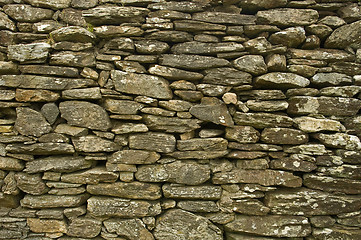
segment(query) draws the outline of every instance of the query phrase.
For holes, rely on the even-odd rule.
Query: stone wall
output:
[[[357,0],[192,0],[188,1],[144,0],[0,0],[0,239],[61,240],[84,239],[128,240],[186,240],[326,239],[361,240],[361,8]]]

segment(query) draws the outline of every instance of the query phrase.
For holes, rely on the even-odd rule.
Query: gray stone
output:
[[[346,239],[357,239],[361,237],[361,231],[358,229],[352,229],[342,226],[335,226],[337,227],[323,228],[317,228],[313,229],[312,235],[317,239],[327,240]]]
[[[33,43],[29,44],[24,44],[12,45],[8,46],[8,58],[11,60],[18,61],[22,63],[43,63],[45,62],[47,58],[49,53],[50,45],[46,43]]]
[[[72,141],[76,151],[85,152],[112,152],[116,151],[120,149],[120,146],[112,141],[96,136],[92,135],[91,135],[87,135],[89,136],[83,136],[76,138],[72,138]]]
[[[0,74],[4,75],[9,74],[17,74],[19,73],[18,66],[18,65],[12,62],[0,61]]]
[[[71,156],[67,157],[61,156],[55,156],[53,157],[39,158],[39,159],[32,161],[26,163],[26,168],[24,171],[28,173],[35,173],[48,171],[61,172],[73,172],[79,170],[86,169],[92,167],[92,162],[90,161],[86,161],[85,158],[78,156],[80,157],[75,157]]]
[[[36,8],[29,5],[21,4],[9,4],[3,7],[4,10],[7,15],[19,22],[39,22],[42,20],[47,19],[51,19],[54,13],[51,9]]]
[[[289,27],[291,28],[287,28],[282,31],[278,32],[275,33],[270,36],[269,41],[273,44],[281,44],[290,48],[296,48],[306,40],[306,33],[303,27]]]
[[[316,22],[320,16],[316,10],[308,9],[299,9],[283,8],[281,9],[275,9],[263,11],[259,11],[256,15],[258,24],[267,24],[279,26],[283,27],[292,26],[302,26],[309,25]]]
[[[169,111],[162,108],[151,107],[147,107],[140,110],[142,111],[140,112],[152,115],[162,116],[167,117],[172,117],[176,114],[175,113],[174,111]]]
[[[106,26],[96,27],[94,28],[94,32],[97,37],[104,38],[126,37],[132,37],[139,36],[143,35],[144,31],[140,28],[139,27],[127,26],[116,26],[108,25]]]
[[[337,61],[353,61],[355,57],[354,55],[341,50],[331,49],[317,49],[309,50],[297,49],[293,48],[288,50],[287,55],[290,58],[299,59],[318,60],[334,62]]]
[[[148,231],[144,223],[139,219],[109,219],[105,221],[104,220],[104,225],[107,231],[111,233],[115,233],[121,236],[123,236],[130,240],[154,240],[152,233]]]
[[[201,13],[197,13],[193,14],[192,19],[201,21],[206,22],[223,24],[238,25],[251,25],[255,24],[256,20],[256,17],[251,15],[239,14],[230,13],[222,12],[199,12]]]
[[[328,48],[338,48],[343,49],[349,46],[356,49],[361,47],[360,31],[361,21],[357,21],[350,24],[344,25],[338,28],[329,36],[325,42],[325,47]]]
[[[318,133],[313,135],[316,139],[317,139],[323,144],[328,147],[335,148],[343,148],[347,150],[361,150],[361,142],[359,138],[357,136],[344,133],[338,133],[330,134]]]
[[[156,98],[165,99],[172,99],[172,93],[169,87],[169,83],[164,79],[160,77],[150,75],[142,74],[128,73],[121,71],[115,70],[111,72],[111,76],[113,80],[116,90],[125,93],[142,95]]]
[[[41,178],[41,174],[29,174],[22,172],[18,172],[20,173],[16,173],[15,178],[16,179],[17,187],[24,192],[33,195],[42,195],[48,192],[50,190],[49,189]]]
[[[298,187],[302,186],[302,179],[296,176],[291,173],[283,171],[269,170],[270,169],[264,170],[248,170],[236,169],[229,172],[225,172],[215,173],[212,179],[214,184],[220,184],[243,183],[251,183],[260,184],[264,186],[271,186],[276,185],[288,187]]]
[[[224,59],[219,59],[214,57],[195,55],[179,55],[165,54],[160,57],[159,62],[162,65],[178,68],[189,70],[198,70],[219,67],[223,67],[229,65],[228,61]]]
[[[277,45],[273,46],[270,42],[269,43],[265,37],[257,37],[257,38],[249,40],[242,44],[245,46],[246,50],[252,54],[260,54],[265,55],[263,54],[278,53],[282,53],[286,52],[287,48],[287,47],[279,45]]]
[[[71,3],[71,7],[76,8],[87,9],[95,7],[98,3],[98,0],[72,0]]]
[[[224,95],[226,92],[230,91],[231,87],[225,86],[216,85],[208,84],[198,84],[197,86],[197,90],[199,90],[204,96],[208,96],[215,97]]]
[[[300,88],[308,86],[311,83],[308,79],[296,74],[292,73],[273,72],[275,73],[268,73],[264,75],[260,76],[255,79],[255,85],[262,88],[274,88],[279,89],[296,88]]]
[[[222,190],[220,186],[205,185],[193,186],[187,186],[176,184],[165,184],[162,188],[164,196],[164,197],[168,198],[181,199],[185,199],[192,200],[190,199],[209,200],[217,200],[221,198],[221,196]]]
[[[360,194],[361,192],[361,181],[359,180],[341,178],[337,178],[326,176],[320,176],[312,174],[308,174],[304,175],[304,185],[309,188],[329,192],[339,192],[347,194]]]
[[[168,110],[173,111],[182,112],[187,111],[194,105],[186,101],[180,100],[170,100],[168,101],[159,101],[159,106]]]
[[[34,209],[53,208],[66,207],[66,208],[79,206],[85,203],[89,196],[88,194],[84,194],[73,196],[66,196],[46,195],[36,196],[28,194],[26,194],[24,198],[21,201],[21,206],[24,207]]]
[[[307,159],[303,160],[302,157],[298,157],[297,155],[292,155],[288,158],[284,158],[272,160],[270,163],[270,167],[273,169],[287,170],[292,171],[306,172],[310,172],[316,169],[317,168],[316,164],[312,162]]]
[[[57,133],[65,134],[68,135],[72,136],[77,137],[85,135],[89,134],[88,133],[88,129],[79,127],[77,127],[65,124],[58,124],[54,131]]]
[[[143,54],[154,54],[156,55],[164,53],[168,51],[170,47],[169,46],[167,43],[154,40],[141,40],[134,43],[137,52]]]
[[[208,69],[204,71],[205,75],[202,82],[204,83],[221,85],[230,86],[237,86],[245,84],[250,84],[252,81],[252,77],[250,74],[240,71],[237,70],[233,68],[211,68],[213,69]]]
[[[337,16],[326,16],[320,20],[319,19],[319,23],[327,25],[333,28],[337,28],[341,26],[346,24],[346,22],[341,18]]]
[[[319,118],[305,117],[300,117],[294,118],[294,121],[297,127],[301,130],[305,132],[311,132],[330,131],[334,131],[338,132],[343,130],[346,128],[338,121],[324,118],[317,119]]]
[[[140,63],[136,62],[126,61],[116,61],[115,64],[117,68],[121,70],[126,72],[141,73],[145,73],[147,72],[144,67]]]
[[[99,25],[112,24],[115,22],[134,22],[136,23],[143,22],[144,18],[149,12],[149,10],[145,8],[133,7],[126,7],[112,6],[102,5],[91,9],[82,11],[82,15],[86,21],[94,25]]]
[[[361,86],[343,86],[339,87],[329,87],[323,88],[320,90],[320,94],[321,96],[336,97],[340,97],[349,98],[353,97],[361,91]]]
[[[174,21],[174,26],[175,30],[190,32],[212,31],[224,31],[228,28],[226,26],[218,24],[206,23],[206,22],[190,20],[180,20],[178,21]],[[191,37],[190,42],[192,39]]]
[[[0,28],[3,29],[7,29],[13,31],[17,30],[16,29],[16,27],[13,21],[9,19],[9,18],[5,13],[1,12],[0,15]]]
[[[309,34],[313,34],[318,37],[318,38],[323,40],[329,36],[333,31],[332,28],[326,25],[322,24],[313,24],[309,26],[308,26],[305,28],[306,30]],[[306,42],[305,44],[307,44]],[[310,49],[312,49],[311,47]]]
[[[55,10],[64,8],[68,8],[70,5],[71,0],[27,0],[24,2],[26,2],[32,5],[32,6],[39,7],[55,9]]]
[[[174,31],[169,30],[165,31],[156,31],[151,33],[147,35],[146,36],[147,39],[151,39],[156,40],[167,42],[184,42],[191,41],[193,38],[193,36],[189,33],[181,31]]]
[[[293,125],[293,121],[290,117],[282,115],[267,113],[245,113],[237,112],[234,116],[234,120],[237,125],[244,125],[251,126],[256,128],[277,127],[290,127]]]
[[[65,143],[42,143],[28,144],[24,144],[18,143],[20,144],[11,144],[7,145],[6,149],[8,152],[22,154],[44,155],[69,154],[71,154],[75,152],[73,146],[69,144]]]
[[[39,233],[49,233],[47,234],[56,233],[67,233],[66,224],[64,220],[47,219],[27,218],[27,224],[32,232]]]
[[[361,172],[360,167],[356,165],[342,164],[342,166],[340,167],[320,167],[319,170],[324,174],[334,177],[342,178],[357,179],[361,179]]]
[[[248,100],[246,103],[246,105],[250,110],[255,111],[267,112],[282,111],[287,109],[288,108],[288,104],[287,101],[266,101],[252,100]]]
[[[303,144],[308,142],[308,135],[299,130],[288,128],[266,128],[262,131],[261,136],[261,140],[264,142],[271,144],[285,144],[296,145]]]
[[[194,81],[199,80],[203,78],[203,75],[199,73],[182,70],[174,68],[157,65],[156,65],[148,69],[150,74],[156,75],[172,80],[185,80]]]
[[[235,126],[232,128],[226,128],[225,138],[229,140],[238,141],[236,142],[243,143],[255,143],[259,140],[260,136],[260,133],[252,127],[250,126]]]
[[[181,240],[190,239],[200,239],[219,240],[223,239],[223,235],[221,230],[217,226],[212,224],[207,218],[199,216],[183,210],[177,209],[167,211],[162,217],[157,219],[156,227],[154,231],[154,235],[156,239],[161,240],[173,240],[177,239]]]
[[[361,10],[358,4],[356,3],[351,3],[342,7],[337,11],[338,15],[348,23],[352,23],[353,22],[361,19]]]
[[[106,111],[98,105],[92,103],[79,101],[68,101],[66,102],[61,102],[59,106],[62,118],[66,119],[69,124],[81,127],[84,127],[97,130],[107,131],[111,126],[110,120],[108,115]]]
[[[176,140],[174,136],[170,134],[163,133],[147,132],[149,133],[135,134],[130,136],[129,139],[129,147],[133,149],[137,149],[146,150],[165,153],[173,152],[175,148]]]
[[[87,202],[87,209],[90,215],[97,217],[110,217],[131,218],[151,216],[155,216],[161,214],[161,207],[159,202],[138,200],[132,200],[113,197],[104,197],[94,196],[89,198]]]
[[[94,88],[78,89],[74,89],[64,90],[62,93],[62,98],[67,99],[100,99],[102,98],[99,86]]]
[[[105,98],[104,105],[105,109],[111,112],[111,113],[120,114],[137,114],[139,110],[143,108],[145,106],[142,104],[134,101],[126,100],[119,100],[107,98],[106,100]]]
[[[90,42],[91,43],[95,41],[96,37],[92,32],[90,32],[84,28],[77,26],[70,26],[68,27],[64,27],[51,32],[50,34],[55,42],[69,41],[70,42],[81,42],[86,43]]]
[[[235,220],[229,223],[225,224],[226,231],[228,231],[240,233],[255,234],[263,236],[278,237],[305,237],[311,234],[311,227],[309,223],[307,218],[299,216],[276,215],[260,216],[256,216],[236,215]]]
[[[191,159],[206,160],[218,158],[226,156],[229,152],[230,151],[225,150],[221,151],[177,151],[166,155],[173,157],[177,159]]]
[[[280,90],[252,90],[248,91],[241,91],[236,94],[239,96],[240,96],[241,100],[255,99],[256,100],[275,100],[286,99],[286,95]]]
[[[58,65],[74,67],[94,67],[96,63],[95,57],[93,53],[87,52],[78,52],[65,51],[61,52],[58,52],[51,55],[50,60],[50,64],[54,65]]]
[[[199,124],[203,121],[201,121],[197,119],[183,119],[176,117],[166,117],[150,115],[144,115],[143,119],[148,128],[152,130],[158,131],[162,131],[174,133],[183,133],[192,131],[201,127]]]
[[[336,73],[318,73],[311,78],[311,83],[316,86],[321,87],[336,86],[341,85],[352,84],[352,77],[348,76],[344,74]]]
[[[68,227],[67,235],[75,237],[87,238],[91,238],[95,237],[100,233],[102,225],[102,222],[98,220],[90,218],[77,218],[72,220]]]
[[[17,208],[20,204],[19,205],[20,197],[19,195],[8,195],[1,192],[0,194],[1,206],[3,208]],[[0,236],[3,236],[2,233]],[[1,229],[0,232],[1,234]]]
[[[20,102],[53,102],[57,101],[60,97],[60,95],[51,91],[47,90],[30,90],[20,89],[16,89],[16,100]]]
[[[72,183],[89,184],[97,184],[100,182],[114,182],[118,179],[118,174],[111,172],[105,171],[107,170],[103,167],[96,167],[94,168],[75,173],[63,174],[61,177],[61,181],[64,182]]]
[[[154,10],[170,10],[182,12],[190,13],[202,11],[209,5],[205,2],[177,2],[173,1],[175,2],[165,2],[153,3],[148,5],[148,8]]]
[[[17,108],[16,110],[17,116],[15,124],[15,127],[19,133],[20,133],[24,135],[30,135],[34,136],[39,137],[44,134],[49,133],[52,129],[50,125],[46,120],[42,114],[32,109],[28,108]]]
[[[156,162],[156,161],[160,159],[160,154],[159,154],[155,152],[140,150],[122,150],[112,154],[109,158],[108,156],[108,160],[110,163],[114,163],[135,164],[152,164]]]
[[[220,151],[225,150],[227,149],[228,141],[222,138],[192,138],[194,139],[184,140],[178,140],[177,143],[177,149],[181,151],[187,151],[191,150],[198,151],[196,150],[213,151]]]
[[[269,71],[277,71],[279,72],[286,71],[287,67],[286,56],[284,55],[276,54],[272,54],[266,57],[266,62],[268,70]]]
[[[196,54],[211,55],[215,55],[215,54],[227,52],[241,51],[245,50],[242,44],[233,42],[215,43],[205,43],[194,41],[190,41],[192,42],[187,42],[174,45],[171,50],[174,54]]]
[[[247,55],[236,59],[233,63],[235,67],[236,68],[242,71],[244,71],[250,73],[254,75],[259,75],[267,73],[267,67],[262,56],[256,55]]]

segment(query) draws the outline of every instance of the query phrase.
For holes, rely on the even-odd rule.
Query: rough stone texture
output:
[[[285,8],[283,9],[275,9],[263,11],[259,11],[257,14],[257,23],[262,24],[268,24],[275,25],[283,27],[288,26],[300,26],[309,25],[316,22],[318,19],[319,15],[317,11],[309,9],[295,9]]]
[[[71,157],[73,156],[65,157],[60,157],[56,156],[58,157],[51,157],[41,158],[34,161],[27,162],[26,165],[26,169],[25,171],[29,173],[33,173],[49,171],[64,172],[72,172],[78,170],[89,168],[93,165],[90,161],[86,161],[83,157]]]
[[[309,80],[303,77],[293,73],[286,73],[277,72],[273,73],[269,73],[256,78],[255,83],[256,86],[263,88],[274,88],[279,89],[296,88],[300,88],[308,86],[311,82]]]
[[[27,194],[21,201],[21,206],[33,209],[55,208],[62,207],[76,207],[81,205],[85,203],[89,196],[88,194],[84,194],[71,196],[66,196],[46,195],[36,196]]]
[[[8,48],[8,58],[11,60],[17,61],[23,63],[44,63],[49,53],[50,45],[46,43],[35,43],[31,44],[26,44],[10,45]]]
[[[288,144],[297,145],[305,143],[308,141],[308,135],[303,133],[303,132],[298,130],[286,128],[267,128],[262,131],[261,136],[261,140],[264,142],[272,144]]]
[[[164,65],[172,67],[184,69],[189,70],[195,70],[212,68],[217,67],[223,67],[229,65],[228,61],[224,59],[220,59],[212,57],[196,55],[179,55],[163,54],[159,61],[161,65]]]
[[[360,34],[359,33],[360,29],[361,21],[357,21],[343,26],[342,26],[335,30],[327,39],[325,43],[325,47],[328,48],[338,48],[343,49],[348,46],[355,48],[360,48],[361,44]],[[346,36],[345,34],[347,34],[347,38]]]
[[[119,235],[124,236],[131,240],[153,240],[154,238],[152,234],[148,231],[144,223],[139,219],[110,219],[105,221],[104,220],[104,225],[107,231],[111,233],[116,233]]]
[[[267,66],[264,61],[263,57],[258,55],[248,55],[238,58],[233,62],[235,67],[240,70],[243,71],[250,73],[254,75],[259,75],[267,73]]]
[[[42,114],[36,111],[29,108],[17,108],[17,118],[15,123],[15,127],[21,134],[29,136],[30,135],[38,137],[51,131],[51,127],[50,125]]]
[[[52,16],[54,12],[52,10],[48,9],[38,8],[23,4],[10,4],[3,7],[6,14],[17,21],[22,22],[38,22],[45,19],[51,19]]]

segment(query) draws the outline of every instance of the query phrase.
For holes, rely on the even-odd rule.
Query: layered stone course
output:
[[[361,2],[356,0],[131,0],[0,0],[0,240],[76,240],[263,240],[273,239],[306,240],[361,240]]]

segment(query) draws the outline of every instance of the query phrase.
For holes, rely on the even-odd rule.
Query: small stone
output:
[[[218,151],[225,150],[227,149],[228,141],[222,138],[209,138],[205,139],[201,138],[192,138],[194,139],[184,140],[178,140],[177,143],[177,149],[181,151],[187,151],[191,150],[198,151],[196,150],[213,151]]]
[[[39,233],[67,233],[67,226],[65,222],[66,221],[61,220],[45,219],[27,218],[27,224],[32,232]]]
[[[134,164],[152,164],[156,162],[160,158],[160,154],[153,152],[141,150],[124,150],[113,153],[107,160],[111,163],[115,163]]]
[[[259,75],[267,73],[267,67],[262,56],[256,55],[246,55],[236,59],[233,63],[236,68],[242,71],[244,71],[252,74],[253,75]]]
[[[320,94],[321,96],[338,97],[346,97],[344,98],[350,97],[348,98],[353,97],[361,91],[361,86],[343,86],[339,87],[329,87],[323,88],[320,90]]]
[[[285,110],[288,108],[288,104],[287,101],[266,101],[252,100],[248,100],[246,103],[246,105],[250,110],[255,111],[262,111],[266,112],[281,111]]]
[[[67,134],[68,135],[76,137],[83,136],[88,134],[88,129],[79,127],[77,127],[65,124],[59,124],[55,129],[54,131],[57,133]]]
[[[92,8],[96,6],[98,2],[97,0],[72,0],[71,3],[71,7],[76,8],[87,9]]]
[[[252,90],[248,91],[241,91],[236,94],[243,100],[253,99],[258,100],[275,100],[286,99],[286,97],[284,93],[280,90]]]
[[[313,24],[311,25],[310,25],[305,28],[308,33],[313,34],[320,38],[322,40],[323,40],[329,36],[333,31],[332,28],[326,25],[322,24]]]
[[[137,149],[153,151],[166,153],[173,152],[175,148],[176,140],[174,136],[169,134],[163,133],[148,132],[148,133],[139,134],[131,135],[129,138],[129,146],[130,148]]]
[[[1,12],[0,15],[0,28],[3,29],[7,29],[13,31],[17,30],[16,29],[16,27],[13,21],[9,19],[9,18],[5,13]]]
[[[188,20],[180,20],[178,21],[174,21],[174,26],[175,30],[190,32],[210,31],[224,31],[226,30],[226,26],[218,24],[208,23],[200,21]],[[190,41],[193,40],[191,37]]]
[[[18,74],[18,72],[19,74],[18,65],[12,62],[10,62],[0,61],[0,72],[2,75],[9,74]]]
[[[91,161],[87,161],[82,157],[76,157],[68,156],[70,157],[59,156],[56,156],[52,157],[40,158],[35,161],[31,161],[26,163],[26,167],[25,172],[30,173],[34,173],[50,171],[61,172],[73,172],[79,170],[86,169],[92,167],[92,163]]]
[[[279,89],[292,88],[299,88],[308,86],[311,82],[309,80],[303,77],[296,74],[291,73],[287,73],[276,72],[272,73],[269,73],[256,78],[255,82],[256,86],[265,88],[269,88],[271,87]]]
[[[145,68],[141,64],[137,62],[125,61],[116,61],[115,64],[117,68],[125,72],[140,73],[145,73],[147,72]]]
[[[261,136],[261,140],[267,143],[274,144],[290,144],[295,145],[302,144],[308,142],[308,135],[298,130],[287,128],[266,128],[262,131]]]
[[[145,54],[161,54],[167,52],[169,49],[170,48],[168,44],[164,42],[162,42],[155,40],[141,40],[136,42],[135,43],[136,50],[138,53]]]
[[[338,239],[336,238],[342,239],[349,238],[354,239],[352,238],[356,239],[360,238],[361,234],[361,231],[358,229],[350,229],[346,227],[340,226],[335,226],[337,227],[325,228],[315,228],[313,231],[312,235],[320,239]]]
[[[17,118],[15,123],[15,127],[19,133],[23,134],[24,135],[30,135],[34,136],[39,137],[44,134],[49,133],[52,129],[50,125],[46,120],[42,114],[32,109],[28,108],[17,108]]]
[[[101,99],[102,97],[100,92],[100,88],[96,87],[96,88],[77,89],[72,89],[63,91],[62,94],[62,98],[67,99]]]
[[[346,22],[341,18],[337,16],[326,16],[320,20],[319,19],[319,23],[327,25],[333,28],[337,28],[341,26],[346,24]]]
[[[75,237],[87,238],[91,238],[95,237],[100,233],[102,225],[101,221],[90,218],[77,218],[72,220],[68,227],[68,230],[67,235]]]
[[[22,63],[44,63],[46,60],[48,56],[49,52],[51,46],[49,44],[45,43],[33,43],[29,44],[25,44],[11,45],[8,48],[8,59],[18,61]]]
[[[224,95],[223,93],[222,100],[225,102],[223,103],[230,104],[235,104],[233,105],[237,104],[238,101],[237,96],[235,93],[225,93]]]
[[[258,24],[267,24],[279,26],[283,27],[292,26],[300,26],[309,25],[316,22],[320,16],[316,10],[306,9],[299,9],[283,8],[281,9],[275,9],[263,11],[259,11],[256,15]]]
[[[24,167],[24,165],[22,161],[14,158],[8,157],[0,157],[0,168],[1,170],[14,171],[21,171]]]
[[[197,90],[198,90],[205,96],[211,96],[213,97],[220,96],[227,92],[232,88],[230,87],[217,85],[207,84],[198,84],[197,86]]]
[[[116,233],[121,236],[123,236],[130,240],[153,240],[154,238],[151,232],[149,232],[146,228],[144,223],[139,219],[111,219],[104,221],[104,225],[107,231],[111,233]]]
[[[178,90],[174,91],[174,94],[178,96],[182,99],[186,101],[192,102],[196,102],[200,101],[203,98],[203,94],[199,91],[193,91],[181,90]]]
[[[178,31],[167,30],[163,31],[156,31],[146,35],[146,38],[154,40],[157,40],[167,42],[187,42],[192,40],[193,38],[193,36],[189,33],[181,31]],[[172,29],[173,25],[171,25],[170,29]]]
[[[295,48],[297,47],[305,41],[306,37],[306,33],[303,27],[289,27],[291,28],[287,28],[282,31],[278,32],[275,33],[270,36],[269,41],[273,44],[281,44],[290,48]]]

